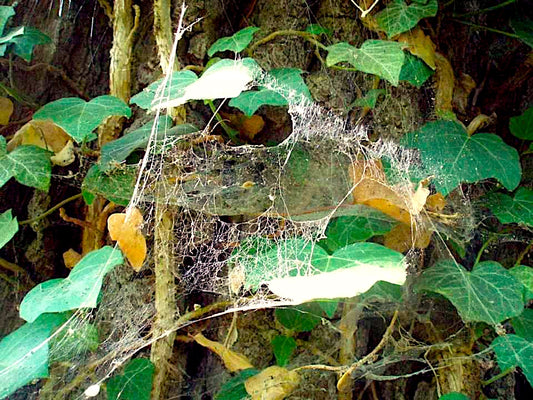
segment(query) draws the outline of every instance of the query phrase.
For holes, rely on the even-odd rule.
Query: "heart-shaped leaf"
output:
[[[427,17],[432,17],[436,15],[438,8],[438,4],[437,0],[418,1],[412,1],[408,5],[405,0],[392,0],[392,2],[382,11],[375,15],[376,21],[380,28],[386,32],[389,38],[393,37],[396,35],[409,30],[417,25],[418,21]]]
[[[294,338],[282,335],[276,335],[271,341],[272,348],[276,359],[277,364],[282,367],[286,365],[293,353],[297,346]]]
[[[512,134],[517,137],[521,139],[528,140],[533,140],[533,106],[527,109],[522,115],[513,117],[510,119],[509,128]]]
[[[136,358],[129,361],[125,367],[123,375],[117,375],[111,378],[107,384],[107,394],[109,400],[149,400],[152,388],[152,381],[155,368],[152,362],[146,358]]]
[[[156,95],[160,87],[164,80],[164,78],[158,80],[147,87],[141,92],[137,94],[130,99],[130,104],[135,104],[148,111],[151,107],[159,102],[167,101],[168,99],[181,97],[185,88],[197,80],[198,80],[198,76],[193,72],[189,70],[174,71],[164,88],[162,88],[156,100]]]
[[[251,26],[240,30],[233,35],[229,37],[224,37],[217,40],[209,49],[207,53],[210,58],[217,52],[230,51],[238,53],[245,49],[253,39],[253,35],[260,29],[256,27]]]
[[[511,319],[511,324],[517,335],[533,343],[533,309],[525,308],[522,313],[518,316]]]
[[[515,223],[527,225],[533,227],[533,191],[524,187],[520,187],[515,193],[514,198],[508,195],[501,193],[494,193],[485,197],[484,201],[500,222],[504,224]]]
[[[306,84],[301,75],[303,71],[293,68],[282,68],[269,71],[268,76],[265,80],[269,86],[260,86],[258,91],[247,91],[230,100],[229,105],[238,108],[245,114],[249,116],[253,115],[262,105],[279,106],[288,106],[290,98],[298,100],[304,98],[311,102],[313,101],[312,97]]]
[[[327,66],[331,66],[341,62],[347,62],[360,71],[376,75],[388,81],[394,86],[398,85],[405,55],[402,49],[404,45],[396,42],[377,40],[366,40],[359,49],[346,43],[340,43],[327,47],[328,53],[326,60]]]
[[[438,263],[424,272],[417,284],[417,290],[429,291],[441,294],[451,301],[465,322],[485,322],[493,325],[520,314],[524,308],[521,283],[497,262],[489,261],[478,263],[470,273],[463,267],[452,260],[446,260]]]
[[[318,302],[311,302],[309,303],[305,303],[294,307],[276,308],[275,312],[275,316],[279,323],[281,323],[286,328],[295,332],[308,332],[312,330],[321,322],[323,310]]]
[[[533,386],[533,343],[521,337],[509,333],[508,335],[500,336],[493,341],[491,345],[496,354],[498,364],[503,371],[517,366],[521,368],[525,376],[531,385]]]
[[[90,168],[85,177],[82,186],[82,190],[83,196],[87,204],[91,204],[96,195],[100,195],[113,202],[119,205],[127,206],[133,194],[137,176],[137,166],[128,166],[107,172],[101,171],[100,166],[96,164]]]
[[[0,135],[0,187],[4,185],[10,178],[14,177],[19,183],[45,191],[47,191],[50,185],[51,172],[50,153],[45,150],[35,146],[30,145],[26,146],[20,146],[11,152],[7,153],[5,138]]]
[[[73,268],[67,278],[51,279],[36,286],[25,296],[20,306],[20,317],[29,322],[34,322],[42,313],[61,312],[79,308],[95,308],[103,281],[104,276],[116,266],[123,262],[122,255],[119,250],[106,246],[100,249],[90,252]]]
[[[518,152],[513,148],[505,144],[501,138],[493,134],[480,133],[470,136],[459,122],[439,120],[425,124],[419,131],[409,133],[402,139],[402,143],[408,147],[419,149],[426,176],[434,176],[433,182],[437,190],[446,195],[462,183],[471,183],[490,178],[494,178],[501,182],[508,190],[514,190],[521,181],[521,169]]]
[[[50,37],[45,34],[37,29],[32,27],[23,27],[23,33],[12,38],[11,38],[7,44],[13,46],[13,53],[19,56],[29,63],[32,60],[33,50],[36,45],[47,44],[51,43]]]
[[[18,229],[18,225],[17,218],[12,216],[11,209],[6,211],[0,215],[0,249],[8,242],[10,241],[13,236],[17,233]]]
[[[44,120],[49,119],[62,128],[78,143],[95,139],[96,135],[93,132],[102,122],[106,118],[110,116],[124,116],[129,118],[131,115],[131,109],[121,100],[113,96],[105,95],[93,99],[89,102],[79,98],[63,98],[45,105],[34,114],[33,118],[37,120]]]
[[[65,322],[67,318],[65,314],[44,314],[31,323],[26,323],[16,330],[3,338],[0,342],[0,398],[4,398],[12,393],[17,389],[29,383],[35,379],[49,377],[48,367],[49,359],[49,338],[53,330]]]

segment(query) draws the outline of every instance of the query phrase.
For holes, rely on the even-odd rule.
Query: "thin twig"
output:
[[[302,31],[292,30],[288,30],[284,30],[276,31],[268,35],[267,36],[251,45],[248,50],[249,55],[252,56],[254,51],[257,47],[266,43],[273,40],[279,36],[298,36],[303,38],[325,51],[328,48],[316,39],[316,35],[306,32]]]
[[[30,224],[34,222],[36,222],[46,217],[69,202],[76,200],[82,197],[82,193],[80,193],[66,199],[62,201],[43,213],[36,217],[26,220],[19,222],[19,225],[23,225]]]

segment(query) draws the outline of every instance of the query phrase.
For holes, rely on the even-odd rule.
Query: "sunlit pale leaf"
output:
[[[407,31],[416,26],[419,20],[428,17],[432,17],[436,15],[438,8],[438,4],[437,0],[416,1],[412,1],[408,3],[404,0],[393,0],[386,8],[375,16],[376,21],[381,29],[385,31],[390,38],[400,33]]]
[[[98,250],[88,253],[70,272],[69,276],[63,279],[59,278],[46,281],[33,288],[24,298],[20,306],[20,317],[29,322],[34,322],[42,313],[61,312],[79,308],[95,308],[104,276],[116,266],[123,262],[122,254],[108,245]]]
[[[451,260],[440,262],[425,271],[417,284],[417,290],[430,291],[441,294],[451,301],[465,322],[485,322],[491,324],[496,324],[521,313],[524,305],[523,300],[521,283],[497,262],[489,261],[478,263],[471,273],[455,262]]]
[[[508,334],[509,335],[499,336],[493,341],[491,345],[496,354],[498,364],[502,371],[518,366],[520,367],[523,373],[531,385],[533,385],[533,343],[523,338],[516,335]]]
[[[360,48],[356,48],[346,43],[340,43],[327,47],[328,53],[326,60],[326,65],[331,66],[341,62],[347,62],[360,71],[376,75],[387,80],[392,84],[396,86],[398,85],[400,74],[405,57],[405,55],[402,49],[404,45],[396,42],[377,40],[366,40]]]
[[[517,151],[512,147],[505,144],[499,136],[492,134],[481,133],[469,136],[463,126],[456,122],[441,120],[427,123],[418,131],[407,134],[401,142],[408,147],[418,149],[424,166],[428,176],[434,176],[433,182],[437,190],[446,195],[462,183],[471,183],[490,178],[494,178],[501,182],[507,189],[514,190],[518,185],[521,179],[521,168]]]
[[[125,367],[123,375],[117,375],[108,380],[107,387],[108,400],[149,400],[152,388],[152,383],[155,367],[149,359],[145,358],[136,358],[129,361]]]
[[[106,118],[110,116],[120,116],[131,117],[131,109],[121,100],[113,96],[106,95],[95,98],[88,102],[79,98],[63,98],[47,104],[37,111],[33,117],[36,120],[50,120],[62,128],[78,143],[95,139],[96,135],[93,132],[102,122]]]
[[[304,98],[312,103],[313,100],[308,88],[301,76],[302,71],[294,68],[282,68],[269,71],[268,76],[265,80],[269,86],[260,86],[258,91],[246,91],[229,101],[229,105],[239,109],[245,114],[249,116],[253,115],[262,105],[280,106],[284,106],[288,105],[290,101],[294,102]]]
[[[0,342],[0,398],[4,398],[19,388],[31,382],[35,379],[49,377],[48,367],[49,359],[49,338],[53,330],[66,321],[67,317],[63,314],[44,314],[31,323],[26,323],[16,330],[3,338]]]
[[[272,366],[263,370],[259,373],[250,378],[245,381],[245,386],[246,390],[253,400],[282,400],[293,392],[298,386],[300,382],[300,376],[295,371],[289,371],[284,368],[276,366]]]
[[[516,192],[514,197],[501,193],[493,193],[485,197],[484,201],[500,222],[506,224],[511,223],[515,223],[533,226],[533,191],[524,187],[520,187]]]
[[[10,241],[13,236],[17,233],[18,229],[18,225],[17,218],[12,216],[11,209],[0,214],[0,249],[8,242]]]
[[[184,89],[198,79],[197,75],[193,72],[189,70],[174,71],[169,80],[164,87],[161,88],[161,93],[157,93],[165,78],[162,78],[151,84],[142,91],[134,96],[130,100],[130,104],[135,104],[142,108],[147,110],[151,108],[153,104],[151,103],[165,102],[169,99],[173,98],[177,98],[183,95]],[[160,95],[156,98],[156,94]]]
[[[251,26],[240,30],[233,35],[229,37],[224,37],[217,40],[209,49],[207,54],[211,58],[216,52],[231,51],[235,53],[239,53],[247,47],[252,40],[254,35],[259,29],[259,28]]]

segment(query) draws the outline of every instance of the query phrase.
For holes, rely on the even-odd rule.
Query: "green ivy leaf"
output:
[[[6,142],[4,137],[0,135],[0,187],[2,187],[7,181],[13,177],[21,184],[39,189],[44,191],[48,191],[50,185],[51,173],[50,152],[32,145],[25,145],[19,146],[8,154],[6,151]]]
[[[170,79],[164,88],[162,88],[160,98],[154,100],[157,92],[160,86],[163,82],[164,78],[158,80],[147,87],[141,92],[137,94],[130,99],[130,104],[135,104],[144,109],[147,110],[151,108],[153,103],[157,102],[158,100],[165,101],[167,99],[177,98],[182,96],[186,87],[198,80],[198,76],[193,72],[189,70],[182,70],[173,72]]]
[[[304,98],[311,102],[313,101],[312,97],[306,84],[301,75],[303,71],[293,68],[272,69],[268,74],[267,81],[273,80],[272,84],[276,86],[275,91],[264,86],[260,86],[258,91],[249,91],[243,92],[238,96],[230,100],[229,105],[237,108],[250,117],[263,105],[278,106],[287,106],[289,103],[289,99],[295,96],[299,98]]]
[[[102,172],[99,166],[95,163],[89,170],[82,184],[82,194],[87,204],[91,204],[95,196],[99,195],[119,205],[127,206],[133,194],[137,175],[137,166],[128,166],[107,172]]]
[[[224,384],[214,398],[216,400],[242,400],[249,399],[249,395],[246,389],[244,384],[246,380],[253,376],[257,375],[260,371],[253,369],[247,369],[241,371],[234,377],[225,383]]]
[[[315,301],[310,303],[305,303],[294,307],[278,308],[275,311],[275,317],[284,327],[295,332],[308,332],[315,328],[321,321],[322,309]]]
[[[155,368],[152,362],[146,358],[135,358],[128,362],[124,369],[124,374],[115,376],[110,379],[107,384],[107,392],[109,400],[149,400],[152,387],[153,376]]]
[[[361,301],[366,303],[375,302],[384,302],[401,303],[403,299],[402,289],[402,285],[395,284],[385,281],[378,281],[367,291],[361,295]]]
[[[486,261],[477,264],[471,273],[452,260],[440,262],[424,271],[416,287],[418,291],[429,291],[441,294],[447,298],[455,306],[464,322],[472,322],[479,321],[488,323],[493,325],[512,317],[519,315],[523,310],[522,285],[508,271],[495,261]]]
[[[378,99],[380,95],[386,95],[386,91],[383,89],[370,89],[365,95],[364,97],[355,100],[352,104],[350,108],[357,107],[367,107],[371,109],[375,108]]]
[[[18,230],[18,224],[16,216],[13,219],[12,215],[11,208],[0,215],[0,249],[8,242],[11,240]]]
[[[370,238],[377,235],[382,235],[390,231],[397,223],[395,220],[376,209],[363,206],[361,214],[352,216],[342,216],[332,219],[329,223],[325,233],[327,238],[320,242],[331,252],[335,251],[344,246],[361,241],[365,241]]]
[[[13,45],[12,52],[17,55],[24,59],[25,61],[29,62],[32,60],[33,50],[36,45],[47,44],[51,43],[50,37],[35,28],[29,27],[23,27],[23,32],[21,35],[17,35],[10,39],[7,45]]]
[[[457,392],[451,392],[439,397],[439,400],[469,400],[471,399],[467,396],[461,393]]]
[[[327,47],[328,53],[326,61],[327,66],[331,66],[341,62],[347,62],[360,71],[376,75],[390,82],[392,85],[397,86],[399,82],[401,70],[404,63],[405,55],[402,49],[404,45],[397,42],[377,40],[366,40],[359,49],[346,43],[340,43]]]
[[[60,127],[78,143],[95,139],[96,135],[93,132],[102,122],[106,118],[110,116],[124,116],[129,118],[131,115],[131,109],[121,100],[113,96],[105,95],[93,99],[89,102],[79,98],[63,98],[45,105],[34,114],[33,119],[38,120],[50,120]]]
[[[65,314],[44,314],[31,323],[27,323],[5,337],[0,342],[0,399],[9,395],[19,388],[29,383],[35,379],[48,377],[49,353],[49,343],[48,339],[53,330],[65,322],[67,318]]]
[[[521,337],[509,333],[508,335],[500,336],[493,341],[491,345],[496,354],[498,364],[503,371],[517,366],[521,368],[525,376],[531,385],[533,386],[533,343]]]
[[[399,77],[400,81],[406,81],[418,88],[422,87],[422,86],[435,72],[423,61],[419,58],[409,53],[405,53],[405,60],[400,73]]]
[[[519,265],[512,268],[508,271],[523,285],[523,292],[524,302],[528,301],[533,300],[533,268],[528,266],[523,265]]]
[[[382,11],[375,15],[376,22],[381,29],[386,32],[388,37],[391,38],[401,33],[409,30],[415,27],[421,19],[428,17],[432,17],[436,15],[438,8],[438,4],[437,0],[425,0],[411,1],[409,5],[403,0],[392,0],[392,2]]]
[[[533,309],[529,309],[525,308],[519,316],[515,317],[510,320],[516,334],[521,337],[533,343]]]
[[[446,195],[462,183],[471,183],[490,178],[495,178],[499,181],[509,190],[514,190],[521,181],[521,170],[518,153],[514,148],[506,145],[500,137],[493,134],[481,133],[469,136],[462,125],[454,121],[439,120],[425,124],[420,130],[408,134],[402,139],[402,143],[408,147],[418,149],[427,174],[426,176],[434,176],[433,182],[437,190]]]
[[[104,145],[101,150],[100,170],[105,173],[115,165],[125,160],[133,151],[141,149],[145,149],[148,143],[154,123],[154,121],[152,121],[118,139]],[[173,138],[198,131],[198,128],[190,124],[182,124],[172,128],[172,118],[167,115],[159,117],[155,139],[155,152],[160,151],[166,140],[171,143]]]
[[[42,313],[61,312],[79,308],[95,308],[103,281],[104,276],[116,266],[124,262],[121,252],[106,245],[98,250],[93,251],[84,256],[72,270],[67,278],[63,279],[59,278],[46,281],[33,288],[24,298],[20,306],[20,317],[29,322],[34,322]]]
[[[533,227],[533,191],[524,187],[520,187],[516,192],[514,198],[508,195],[501,193],[493,193],[485,197],[484,201],[491,211],[498,219],[503,224],[515,223],[528,225]]]
[[[4,35],[5,36],[0,37],[0,56],[4,56],[6,52],[7,51],[11,41],[15,38],[23,35],[24,33],[24,27],[17,27],[19,28],[12,29]]]
[[[305,32],[315,35],[320,35],[324,34],[327,36],[331,36],[333,32],[332,31],[331,29],[328,29],[318,24],[309,24],[305,30]]]
[[[511,19],[510,24],[511,27],[514,31],[516,35],[518,35],[521,41],[533,48],[533,20],[532,20],[526,16],[522,15]]]
[[[288,362],[297,346],[294,338],[282,335],[277,335],[272,339],[271,343],[272,347],[276,360],[278,366],[284,367]]]
[[[13,16],[15,15],[15,11],[13,6],[0,6],[0,35],[4,34],[3,33],[8,20]]]
[[[510,119],[509,128],[512,134],[517,137],[521,139],[528,140],[533,140],[533,107],[529,107],[522,115],[513,117]]]
[[[229,37],[224,37],[217,40],[209,49],[207,53],[210,58],[216,53],[226,51],[231,51],[235,53],[239,53],[247,47],[252,40],[254,35],[260,29],[256,27],[251,26],[240,30],[233,35]]]

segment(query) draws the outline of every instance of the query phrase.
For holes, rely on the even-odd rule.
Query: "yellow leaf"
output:
[[[401,223],[394,227],[391,231],[384,235],[384,245],[391,249],[402,253],[412,248],[425,249],[429,244],[433,231],[420,227],[416,228],[406,224]]]
[[[226,347],[222,344],[218,342],[212,341],[208,339],[200,333],[193,337],[196,342],[202,346],[207,348],[217,354],[222,360],[227,369],[231,372],[252,368],[254,367],[245,356],[233,351]]]
[[[452,107],[452,103],[455,80],[453,69],[449,61],[440,53],[436,53],[436,79],[435,88],[436,92],[435,101],[435,111],[442,113],[453,112]]]
[[[300,377],[297,373],[278,366],[272,366],[265,369],[258,374],[247,379],[244,384],[248,394],[252,396],[252,400],[282,400],[293,392],[298,386],[300,381]]]
[[[14,106],[12,102],[9,98],[4,97],[0,97],[0,125],[7,125],[12,114],[14,109]]]
[[[422,59],[428,66],[434,70],[436,69],[435,54],[435,45],[429,36],[426,36],[420,27],[416,27],[410,31],[400,34],[396,41],[408,44],[407,50],[414,55]]]
[[[453,95],[453,104],[457,111],[462,114],[467,114],[467,109],[469,97],[472,91],[476,87],[476,83],[470,75],[463,73],[461,73],[455,83]]]
[[[429,211],[436,212],[437,212],[441,213],[446,205],[446,201],[444,196],[440,193],[438,193],[428,196],[426,203],[426,207]]]
[[[107,223],[111,239],[116,240],[120,248],[129,261],[132,266],[136,271],[140,270],[146,257],[147,251],[146,241],[140,229],[143,221],[142,215],[137,208],[133,208],[129,213],[116,213],[109,216]]]
[[[75,158],[74,149],[74,145],[70,137],[62,128],[47,120],[32,120],[19,129],[7,145],[8,151],[11,151],[20,145],[33,145],[53,152],[54,156],[50,159],[54,164],[64,166],[68,165],[73,162]]]
[[[233,114],[220,112],[221,116],[226,119],[228,119],[233,127],[239,131],[239,136],[243,139],[253,140],[256,134],[260,132],[264,127],[265,123],[262,117],[258,115],[253,115],[249,117],[241,113],[237,113]]]

